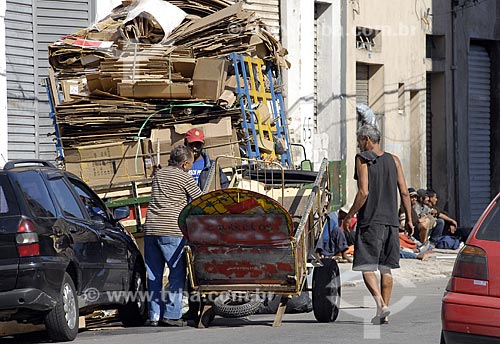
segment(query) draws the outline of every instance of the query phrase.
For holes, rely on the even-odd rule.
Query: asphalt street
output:
[[[240,319],[229,319],[217,317],[208,329],[198,329],[193,327],[177,328],[153,328],[149,327],[131,328],[123,328],[118,323],[80,332],[74,343],[138,344],[136,343],[209,343],[226,344],[267,343],[272,344],[287,343],[345,343],[426,344],[439,343],[441,327],[440,320],[440,308],[441,300],[447,281],[446,277],[429,281],[396,283],[391,304],[392,313],[388,325],[373,325],[369,322],[375,312],[374,302],[362,283],[342,288],[341,312],[336,322],[328,324],[316,323],[313,313],[285,314],[282,326],[278,328],[272,328],[273,315],[256,315]],[[43,333],[14,337],[0,338],[0,342],[8,344],[29,343],[45,343],[49,342]]]

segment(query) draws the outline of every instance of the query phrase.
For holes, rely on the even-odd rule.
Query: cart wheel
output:
[[[212,304],[207,306],[207,304],[205,301],[201,303],[203,306],[197,320],[198,326],[200,328],[208,328],[215,318],[216,315]]]
[[[339,269],[335,260],[328,258],[320,259],[324,266],[314,268],[313,276],[312,295],[313,310],[315,318],[320,322],[332,322],[337,319],[339,311],[341,291],[341,287]]]
[[[244,300],[239,299],[233,300],[230,294],[223,294],[215,298],[213,305],[215,314],[228,318],[234,318],[243,317],[255,314],[260,307],[261,301],[259,300]]]

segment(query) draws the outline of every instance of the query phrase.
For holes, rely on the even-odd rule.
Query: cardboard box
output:
[[[235,92],[237,91],[237,86],[238,86],[237,82],[236,75],[231,75],[229,76],[228,76],[225,82],[225,89],[228,90]],[[244,80],[241,76],[239,77],[240,81],[240,87],[243,88],[245,87]]]
[[[103,87],[101,83],[101,73],[88,73],[90,74],[86,74],[87,81],[87,85],[89,92],[92,92],[96,90],[99,90],[104,91]]]
[[[113,143],[83,146],[67,149],[65,149],[65,158],[66,170],[70,171],[92,186],[114,184],[144,179],[145,177],[144,163],[141,154],[142,150],[137,151],[138,146],[137,142],[121,142],[117,143]],[[138,160],[134,159],[138,152]]]
[[[179,124],[172,127],[157,129],[152,129],[150,138],[143,140],[143,154],[145,155],[146,165],[146,174],[151,175],[153,167],[153,160],[155,164],[159,161],[162,166],[167,165],[172,147],[177,145],[184,144],[184,137],[186,132],[193,128],[201,129],[205,135],[205,150],[213,160],[220,155],[229,155],[240,156],[238,144],[230,144],[237,142],[236,134],[232,129],[230,117],[225,117],[218,120],[209,122],[202,124],[193,125],[189,123]],[[222,167],[233,165],[235,161],[229,161],[228,158],[220,161]]]
[[[263,102],[262,101],[256,111],[259,117],[261,123],[268,123],[271,118],[271,113],[269,107],[270,104],[267,104]]]
[[[64,99],[65,102],[71,101],[73,95],[80,96],[88,96],[87,81],[85,77],[80,77],[78,78],[65,80],[61,80],[61,86]]]
[[[173,58],[171,63],[175,71],[176,72],[180,73],[183,77],[191,79],[193,78],[193,76],[196,64],[196,59],[192,58],[182,58],[178,57],[180,58]]]
[[[162,80],[155,80],[125,81],[118,83],[118,87],[119,95],[125,97],[141,99],[187,99],[191,98],[191,88],[189,83],[173,83],[164,79]]]
[[[178,124],[174,126],[175,133],[182,136],[188,131],[193,128],[197,128],[202,130],[204,132],[205,138],[208,138],[224,136],[231,136],[233,131],[230,117],[224,117],[217,120],[213,120],[206,123],[193,125],[189,123]]]
[[[218,137],[206,138],[205,143],[205,151],[214,162],[218,156],[225,155],[229,156],[240,157],[239,146],[236,135],[236,131],[232,135],[228,136],[222,136]],[[218,161],[219,167],[224,168],[241,164],[240,160],[224,158],[220,158]]]
[[[223,92],[227,76],[228,62],[227,60],[214,58],[199,58],[197,61],[193,76],[193,97],[199,99],[204,99],[216,101]]]

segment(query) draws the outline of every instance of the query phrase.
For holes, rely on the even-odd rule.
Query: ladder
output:
[[[281,165],[292,168],[293,164],[291,157],[288,132],[286,122],[282,92],[280,88],[275,87],[275,82],[281,83],[279,76],[278,69],[270,63],[265,64],[262,59],[231,53],[230,57],[232,61],[236,76],[236,91],[239,101],[243,121],[242,126],[244,131],[247,148],[247,155],[249,159],[267,160],[276,158],[275,147],[278,139],[283,146],[280,155]],[[269,86],[264,78],[264,70],[269,81]]]

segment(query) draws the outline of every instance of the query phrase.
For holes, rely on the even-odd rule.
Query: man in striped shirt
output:
[[[181,319],[182,313],[182,298],[186,275],[186,269],[183,257],[184,240],[183,235],[178,226],[178,218],[181,211],[189,201],[202,195],[202,191],[188,172],[192,166],[194,159],[194,155],[192,149],[186,146],[177,146],[172,149],[168,166],[160,170],[156,174],[152,184],[151,197],[146,217],[144,247],[146,264],[148,276],[148,290],[151,296],[149,303],[149,315],[150,325],[155,326],[159,324],[167,326],[184,326],[185,322]],[[161,295],[165,262],[169,269],[169,288],[165,302],[163,302]]]

